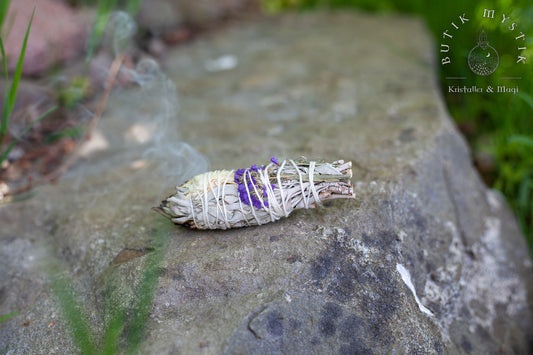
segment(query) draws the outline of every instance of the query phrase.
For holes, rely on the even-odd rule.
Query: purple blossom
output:
[[[246,191],[242,192],[242,190],[239,194],[239,196],[242,202],[247,205],[250,205],[250,201],[248,197],[248,195]]]
[[[235,172],[234,179],[235,183],[239,183],[239,181],[242,177],[243,173],[244,175],[245,169],[239,169]]]
[[[265,207],[269,207],[269,204],[267,198],[267,192],[266,188],[264,189],[263,190],[263,196],[265,199],[263,202],[263,203]]]
[[[262,184],[257,182],[256,177],[260,169],[265,169],[264,166],[259,167],[255,164],[248,169],[238,169],[234,175],[234,180],[238,186],[239,198],[243,204],[250,205],[260,210],[263,206],[268,207],[269,205],[267,198],[268,196],[267,186],[263,186]],[[255,191],[261,189],[257,187],[262,187],[263,203],[259,198],[259,191]],[[279,166],[279,164],[275,157],[271,157],[271,162]],[[275,188],[275,184],[270,184],[271,188]]]
[[[262,205],[260,201],[254,196],[252,196],[252,202],[255,208],[260,209],[261,209]]]

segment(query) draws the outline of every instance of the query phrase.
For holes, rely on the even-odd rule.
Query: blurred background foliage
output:
[[[338,9],[353,9],[381,13],[401,13],[418,15],[423,18],[434,36],[434,48],[442,91],[450,113],[471,145],[475,164],[488,185],[501,191],[516,214],[531,250],[533,250],[533,68],[533,2],[529,0],[502,0],[467,2],[458,0],[438,1],[408,0],[402,1],[380,0],[262,0],[263,9],[271,14],[286,11],[309,11],[323,8]],[[489,43],[499,52],[499,67],[492,75],[478,76],[470,71],[466,59],[471,49],[477,44],[481,24],[487,34]],[[497,86],[519,87],[519,93],[448,93],[448,85],[485,88],[490,85],[496,90]],[[447,55],[440,53],[440,44],[450,44],[451,64],[442,65],[440,60]],[[455,35],[453,40],[446,40],[441,34],[446,30]],[[494,10],[494,19],[483,17],[485,9]],[[518,54],[527,57],[525,63],[517,63]],[[458,16],[463,16],[471,20],[462,24]],[[467,77],[456,82],[446,77]],[[526,35],[524,40],[515,39],[522,33]],[[503,77],[519,77],[522,79],[503,79]],[[516,23],[514,30],[510,30],[512,22]],[[501,23],[504,14],[509,19]],[[454,29],[452,22],[461,29]],[[528,49],[518,50],[520,46]]]

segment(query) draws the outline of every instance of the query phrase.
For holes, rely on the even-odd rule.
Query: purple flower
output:
[[[234,180],[238,186],[239,198],[243,204],[250,205],[260,210],[263,206],[268,207],[269,205],[267,198],[268,196],[267,187],[257,182],[256,176],[257,177],[260,169],[265,169],[264,166],[259,167],[255,164],[248,169],[237,169],[234,175]],[[264,199],[262,203],[259,199],[259,190],[256,194],[256,189],[261,189],[258,187],[262,187],[262,192]],[[276,158],[272,157],[271,161],[277,165],[279,164]],[[270,183],[272,189],[274,189],[275,185]]]
[[[246,191],[241,191],[239,194],[239,196],[242,202],[247,205],[250,205],[250,201],[248,197],[248,195]]]
[[[256,179],[255,181],[254,175],[253,177],[250,173],[249,177],[249,181],[254,185],[256,184]]]
[[[235,173],[234,177],[234,181],[237,183],[239,183],[239,181],[242,177],[243,173],[244,175],[245,169],[238,169]]]
[[[269,206],[267,198],[267,192],[265,188],[263,191],[263,197],[265,197],[265,200],[263,202],[264,206],[267,207]]]
[[[255,208],[260,209],[262,208],[262,204],[261,203],[258,199],[253,196],[252,198],[252,202]]]

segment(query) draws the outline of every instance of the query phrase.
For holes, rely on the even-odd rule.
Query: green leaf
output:
[[[4,21],[7,14],[10,3],[10,1],[8,0],[0,0],[0,31],[1,29]]]
[[[139,12],[142,2],[142,0],[129,0],[127,4],[127,8],[126,9],[127,13],[131,15],[133,17]]]
[[[9,91],[9,113],[13,109],[16,99],[17,91],[21,76],[22,68],[24,60],[25,53],[30,30],[32,23],[35,11],[35,7],[34,7],[26,32],[25,36],[16,68],[13,78],[13,82]]]
[[[528,147],[533,148],[533,137],[528,136],[524,135],[511,135],[513,136],[509,137],[508,142],[510,144],[519,144]]]
[[[518,206],[522,209],[526,211],[531,202],[531,197],[530,199],[531,191],[531,187],[532,183],[531,176],[528,175],[530,174],[526,174],[522,179],[519,186],[518,195]]]
[[[95,50],[99,43],[103,35],[108,23],[111,13],[111,11],[116,4],[116,0],[98,0],[96,15],[93,24],[93,30],[89,39],[87,49],[86,62],[89,62],[93,55]]]
[[[9,113],[8,100],[9,91],[8,82],[7,61],[4,47],[2,37],[0,37],[0,47],[2,58],[2,66],[4,71],[5,77],[5,82],[6,88],[5,93],[4,104],[1,121],[0,128],[0,148],[2,147],[5,134],[7,134],[7,127],[10,111]]]
[[[76,127],[66,128],[66,129],[53,133],[46,137],[45,141],[48,143],[51,143],[59,140],[60,139],[67,137],[75,138],[79,138],[81,137],[83,133],[83,129],[80,125]]]
[[[17,310],[18,311],[14,311],[2,316],[0,316],[0,323],[1,323],[19,314],[21,312]]]
[[[126,343],[127,347],[126,353],[130,354],[137,353],[146,327],[151,310],[153,300],[154,292],[157,287],[160,274],[160,266],[164,259],[168,247],[169,237],[171,234],[171,229],[169,224],[161,218],[155,227],[152,236],[154,251],[147,255],[147,261],[139,288],[137,292],[137,300],[132,317],[128,325],[128,331]]]
[[[517,95],[519,97],[522,99],[533,109],[533,97],[525,92],[521,91],[519,91]]]
[[[54,265],[50,267],[49,274],[50,286],[58,301],[59,306],[68,324],[71,334],[73,340],[80,349],[82,354],[98,354],[93,336],[86,317],[83,311],[83,307],[78,301],[75,291],[72,285],[72,281],[65,276],[59,266]]]

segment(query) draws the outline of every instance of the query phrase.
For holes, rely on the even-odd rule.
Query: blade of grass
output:
[[[24,136],[34,125],[40,121],[49,114],[57,109],[57,107],[52,107],[52,108],[48,110],[40,116],[35,120],[30,123],[23,131],[20,137]],[[15,145],[18,143],[19,139],[14,139],[7,148],[0,156],[0,162],[3,162],[8,156],[8,155]]]
[[[116,311],[111,318],[103,337],[104,345],[103,344],[102,355],[113,355],[119,353],[118,348],[120,340],[121,335],[124,329],[124,322],[126,311],[123,307],[119,307],[120,309]]]
[[[17,64],[11,85],[11,87],[8,87],[7,60],[3,43],[0,36],[0,47],[2,54],[2,63],[6,79],[6,96],[4,102],[4,106],[2,114],[2,119],[0,127],[0,148],[3,147],[4,140],[7,133],[7,127],[10,115],[15,104],[18,87],[21,77],[22,67],[26,50],[27,42],[35,11],[35,6],[34,8],[26,32]],[[0,159],[1,163],[4,159]]]
[[[0,316],[0,323],[1,323],[8,320],[13,317],[19,314],[20,312],[21,311],[17,310],[15,311],[14,311],[2,316]]]
[[[168,245],[169,237],[171,234],[171,225],[167,223],[161,217],[158,221],[153,233],[154,247],[154,251],[148,255],[147,264],[144,270],[143,278],[139,288],[137,302],[131,320],[128,326],[127,343],[127,348],[126,353],[130,354],[137,353],[138,348],[142,340],[143,336],[151,310],[154,292],[157,286],[160,273],[160,266],[165,256]]]
[[[136,295],[136,302],[131,309],[127,309],[122,306],[116,308],[106,329],[103,336],[103,349],[102,354],[110,355],[120,353],[119,345],[121,336],[126,332],[126,354],[131,354],[136,353],[141,342],[143,333],[146,327],[147,321],[150,314],[154,291],[155,291],[160,273],[160,266],[164,258],[167,249],[171,226],[165,220],[159,219],[152,233],[153,239],[153,250],[146,255],[146,262]]]
[[[533,109],[533,97],[522,91],[519,91],[517,95],[523,100]]]
[[[81,313],[83,308],[76,299],[75,292],[71,285],[71,281],[60,272],[60,269],[57,265],[49,270],[50,275],[50,282],[51,288],[57,299],[58,303],[63,315],[68,322],[68,326],[71,332],[73,340],[80,349],[82,354],[98,354],[86,317]]]
[[[80,138],[83,134],[83,129],[80,125],[75,127],[67,128],[51,134],[45,138],[46,143],[51,143],[66,137],[76,138]]]
[[[38,194],[35,190],[24,194],[20,193],[13,193],[13,195],[9,195],[4,197],[4,200],[0,202],[0,205],[5,204],[18,202],[26,200],[31,198]]]
[[[19,58],[18,60],[11,87],[9,91],[9,110],[10,114],[15,103],[18,87],[20,81],[24,59],[28,39],[35,11],[35,7],[34,7],[26,32],[23,42]]]
[[[7,66],[7,61],[4,47],[2,38],[0,35],[0,47],[2,58],[2,67],[4,71],[5,77],[5,85],[6,85],[3,109],[0,127],[0,149],[3,145],[4,140],[7,133],[7,126],[9,118],[9,105],[8,107],[9,84]]]
[[[1,0],[0,3],[0,30],[2,29],[3,25],[3,23],[7,14],[10,3],[10,1],[8,0]]]
[[[142,0],[129,0],[127,4],[126,10],[130,15],[134,17],[139,11],[142,3]]]
[[[533,138],[529,136],[523,135],[511,135],[513,136],[509,137],[508,142],[510,144],[520,144],[524,146],[533,148]]]
[[[96,48],[98,45],[103,35],[111,14],[111,11],[116,4],[116,0],[98,0],[96,14],[95,19],[93,25],[93,30],[89,39],[87,47],[86,63],[88,63],[92,57]]]
[[[532,181],[530,175],[526,174],[521,181],[519,186],[518,201],[519,207],[524,210],[526,210],[530,205],[531,197],[530,199]]]

